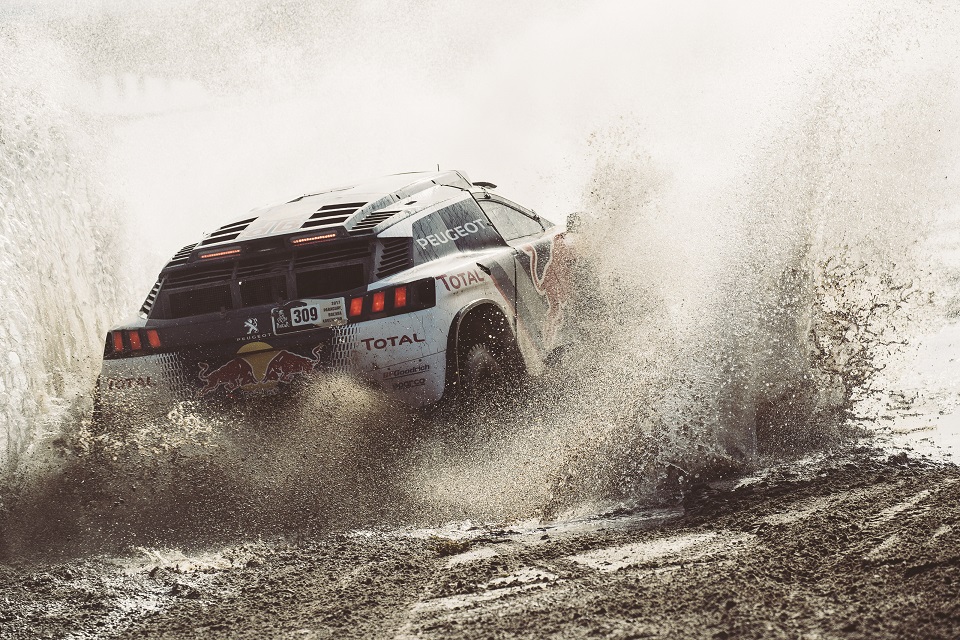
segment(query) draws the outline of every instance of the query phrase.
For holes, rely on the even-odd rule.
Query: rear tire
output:
[[[470,314],[459,327],[456,343],[456,371],[451,380],[453,395],[475,399],[492,391],[509,392],[521,378],[520,373],[523,369],[522,360],[511,329],[501,314],[487,309]]]
[[[471,397],[479,395],[487,389],[502,386],[505,376],[505,369],[498,360],[494,350],[491,345],[482,340],[476,340],[465,345],[460,356],[460,385],[464,394]]]

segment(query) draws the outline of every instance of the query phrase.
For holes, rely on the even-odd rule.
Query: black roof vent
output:
[[[233,240],[252,222],[257,219],[256,217],[239,221],[225,225],[213,232],[206,238],[199,243],[199,247]]]
[[[411,249],[412,247],[412,238],[398,237],[400,238],[381,238],[382,248],[378,265],[377,274],[377,278],[383,278],[413,267],[413,262]]]
[[[374,228],[380,223],[400,212],[396,210],[385,210],[373,213],[365,218],[353,227],[350,231],[350,235],[358,235],[372,233]]]
[[[321,206],[300,228],[308,228],[326,225],[341,224],[354,214],[367,203],[363,202],[359,203],[345,203]]]
[[[189,257],[191,252],[197,245],[194,243],[181,248],[168,263],[168,267],[186,263]]]

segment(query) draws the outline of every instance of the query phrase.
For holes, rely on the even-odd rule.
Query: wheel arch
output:
[[[461,376],[460,367],[459,351],[461,332],[466,326],[469,331],[469,323],[475,318],[490,317],[496,320],[501,326],[501,332],[508,341],[508,346],[513,349],[520,355],[516,334],[506,311],[492,299],[478,299],[460,309],[453,318],[447,340],[445,388],[450,389],[455,387]]]

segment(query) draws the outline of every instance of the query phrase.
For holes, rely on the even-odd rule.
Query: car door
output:
[[[570,290],[570,256],[562,230],[541,219],[533,213],[503,198],[487,194],[487,198],[479,198],[478,202],[491,222],[506,242],[513,248],[516,265],[516,294],[517,332],[521,348],[536,356],[535,360],[541,362],[562,342],[562,328]]]

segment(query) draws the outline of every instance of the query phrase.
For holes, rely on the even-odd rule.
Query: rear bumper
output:
[[[288,335],[274,341],[270,336],[247,342],[234,341],[179,349],[164,353],[104,360],[98,385],[100,404],[105,408],[132,403],[156,403],[163,408],[179,401],[282,393],[289,385],[306,377],[322,378],[332,374],[349,375],[381,389],[405,404],[416,407],[438,402],[443,394],[446,369],[446,327],[434,321],[436,311],[427,310],[330,329],[307,332],[292,339]]]

